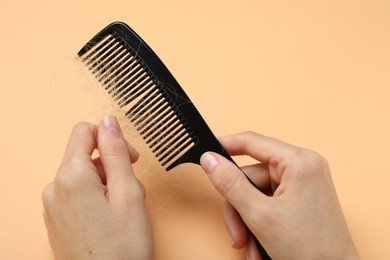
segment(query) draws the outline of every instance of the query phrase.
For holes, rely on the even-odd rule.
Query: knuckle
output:
[[[252,216],[253,220],[256,223],[262,223],[263,226],[268,227],[276,227],[280,225],[280,222],[283,222],[284,215],[281,211],[281,207],[273,207],[267,206],[269,207],[263,207],[261,211],[261,214],[257,214]],[[255,212],[259,212],[257,211],[252,211]]]
[[[68,158],[67,162],[62,165],[58,171],[54,183],[54,187],[56,190],[68,192],[72,192],[77,189],[82,185],[82,180],[84,179],[86,168],[85,170],[84,161],[79,157],[73,157],[69,159]]]
[[[134,194],[133,194],[136,199],[144,201],[143,200],[145,199],[146,195],[146,190],[144,185],[137,179],[137,181],[133,190],[134,190]]]
[[[79,135],[92,134],[96,139],[97,133],[97,126],[91,123],[85,122],[78,122],[73,126],[72,135],[75,134]]]
[[[146,196],[146,189],[144,185],[137,179],[137,181],[139,185],[138,184],[139,191],[139,195],[143,197],[141,198],[145,198]]]
[[[44,222],[47,228],[49,221],[49,217],[50,219],[49,214],[46,210],[43,210],[42,215]]]
[[[300,149],[299,154],[299,156],[302,162],[310,166],[313,166],[322,165],[326,164],[326,160],[319,154],[316,152],[312,150],[306,149]]]
[[[53,183],[50,183],[46,185],[42,191],[42,192],[41,196],[43,205],[45,209],[51,208],[50,207],[53,201],[54,194],[53,187]]]
[[[144,200],[146,192],[146,190],[143,184],[138,180],[131,186],[130,193],[131,193],[130,196],[132,198],[135,200]]]
[[[76,183],[74,179],[75,179],[73,173],[72,175],[68,174],[58,174],[55,180],[54,186],[55,184],[55,189],[61,192],[67,192],[71,193],[75,188],[75,183]]]
[[[327,160],[322,156],[314,150],[300,148],[295,150],[293,158],[294,158],[296,167],[300,171],[297,171],[303,174],[320,174],[326,171],[323,171],[329,168],[329,166]]]
[[[257,133],[251,130],[248,130],[241,133],[244,135],[251,136],[253,136],[257,135]]]
[[[92,125],[93,124],[86,122],[78,122],[74,125],[73,130],[73,131],[77,131],[90,130]]]
[[[122,192],[124,192],[122,197],[124,201],[127,205],[136,205],[143,204],[145,200],[146,194],[146,190],[142,183],[139,180],[131,185],[125,190]]]
[[[114,144],[104,148],[101,152],[104,156],[115,157],[122,157],[127,158],[129,157],[128,152],[128,148],[121,144]]]
[[[258,136],[259,134],[251,130],[247,130],[247,131],[242,132],[242,135],[248,140],[252,140]]]

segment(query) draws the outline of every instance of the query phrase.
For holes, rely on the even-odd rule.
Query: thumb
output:
[[[263,194],[252,185],[242,171],[236,165],[220,155],[212,152],[207,152],[201,156],[200,162],[203,169],[205,171],[211,182],[218,191],[240,214],[244,220],[251,215],[253,215],[254,211],[263,205],[262,201],[264,201],[265,195]]]
[[[98,147],[100,155],[100,159],[103,166],[107,181],[107,187],[110,193],[128,189],[128,188],[132,183],[136,183],[136,178],[133,172],[131,161],[129,156],[128,145],[123,135],[119,125],[115,117],[109,116],[105,116],[99,125],[98,136]]]

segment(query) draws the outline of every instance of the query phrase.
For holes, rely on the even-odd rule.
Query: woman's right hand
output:
[[[250,132],[220,138],[220,142],[230,155],[249,155],[260,163],[241,168],[256,185],[256,189],[235,165],[220,155],[209,152],[204,154],[201,159],[201,164],[214,186],[227,201],[225,209],[225,222],[232,239],[233,248],[241,248],[247,245],[247,259],[260,259],[255,243],[248,235],[247,227],[250,229],[273,259],[359,259],[358,255],[345,221],[333,184],[328,164],[325,159],[313,151],[296,147],[268,137]]]

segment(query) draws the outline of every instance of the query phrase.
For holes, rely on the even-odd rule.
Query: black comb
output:
[[[164,64],[147,44],[127,25],[121,22],[114,22],[106,27],[88,42],[78,53],[84,63],[121,108],[125,111],[126,116],[141,135],[160,163],[168,171],[177,166],[184,163],[193,163],[200,164],[200,156],[209,150],[215,152],[234,162],[218,141],[200,114],[182,88]],[[254,236],[263,260],[270,258]]]

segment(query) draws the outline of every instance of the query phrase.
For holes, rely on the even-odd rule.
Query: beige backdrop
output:
[[[60,160],[73,123],[82,120],[97,122],[104,113],[118,113],[110,101],[105,99],[86,75],[76,57],[77,52],[88,39],[113,20],[125,21],[142,36],[162,59],[185,89],[216,134],[221,135],[247,130],[252,130],[319,151],[330,161],[335,184],[350,228],[361,256],[366,259],[390,259],[389,239],[390,227],[389,190],[390,174],[389,157],[390,137],[390,75],[390,4],[389,0],[351,1],[176,1],[172,0],[158,1],[12,1],[2,0],[0,12],[1,29],[0,58],[1,91],[0,166],[0,244],[0,259],[53,259],[47,240],[42,218],[41,191],[45,184],[52,180]],[[157,164],[133,131],[122,121],[127,130],[129,141],[135,144],[144,156],[136,166],[137,173],[146,186],[156,244],[156,260],[244,259],[244,252],[233,250],[222,220],[222,201],[197,166],[181,166],[168,175]],[[241,163],[250,161],[240,158]]]

